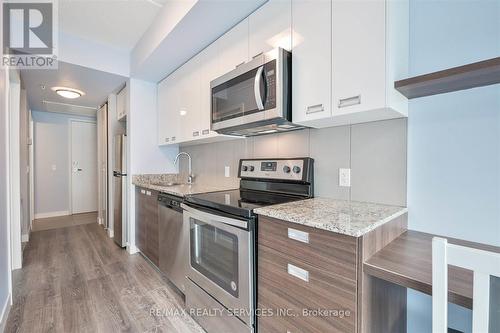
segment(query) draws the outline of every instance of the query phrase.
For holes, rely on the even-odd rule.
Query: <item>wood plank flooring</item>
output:
[[[33,220],[33,227],[32,231],[40,231],[79,225],[85,224],[96,223],[98,214],[95,212],[89,212],[91,213],[74,214],[74,215],[54,217],[49,218],[37,219]]]
[[[139,254],[131,255],[117,246],[106,235],[104,229],[95,223],[35,232],[31,232],[30,241],[24,252],[23,268],[14,272],[14,302],[9,315],[5,332],[143,332],[198,333],[204,332],[187,314],[165,316],[165,311],[182,309],[184,302],[182,298],[156,269]]]

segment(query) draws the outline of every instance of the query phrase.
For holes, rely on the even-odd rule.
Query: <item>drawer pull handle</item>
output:
[[[202,131],[202,135],[208,135],[210,132],[210,130],[208,129],[206,129]]]
[[[316,105],[308,106],[306,112],[306,114],[310,114],[324,111],[324,109],[323,104],[318,104]]]
[[[291,264],[288,264],[287,269],[288,274],[293,276],[306,282],[309,282],[309,272],[303,269]]]
[[[151,196],[151,191],[146,191],[146,195],[149,196]]]
[[[147,192],[145,190],[141,189],[141,194],[145,194]]]
[[[195,131],[192,133],[193,137],[195,137],[199,136],[199,131]]]
[[[245,61],[244,61],[240,63],[235,66],[235,68],[237,68],[242,65],[245,64]]]
[[[348,107],[351,106],[361,104],[361,95],[357,95],[357,96],[350,97],[342,99],[339,99],[338,106],[338,108]]]
[[[304,243],[308,244],[309,242],[309,233],[294,229],[290,228],[288,228],[288,238],[291,239]]]

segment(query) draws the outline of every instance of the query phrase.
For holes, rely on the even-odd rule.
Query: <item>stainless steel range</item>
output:
[[[189,243],[189,260],[188,279],[186,287],[186,306],[193,316],[208,333],[230,332],[254,332],[256,328],[255,312],[256,302],[256,230],[258,226],[258,220],[253,210],[260,207],[313,197],[313,158],[294,158],[292,159],[246,159],[240,160],[238,175],[240,179],[240,188],[236,190],[207,193],[189,196],[183,205],[184,215],[185,235]]]

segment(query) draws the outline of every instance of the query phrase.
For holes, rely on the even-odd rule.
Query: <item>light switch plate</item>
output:
[[[350,187],[351,185],[351,169],[347,168],[339,168],[339,186],[344,187]]]
[[[224,176],[227,178],[231,177],[230,176],[230,166],[225,166],[224,171]]]

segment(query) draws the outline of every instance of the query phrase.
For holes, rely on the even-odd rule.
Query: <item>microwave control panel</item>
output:
[[[262,179],[287,180],[292,180],[301,181],[305,178],[307,159],[300,158],[298,159],[262,159],[240,160],[239,175],[240,178]]]

